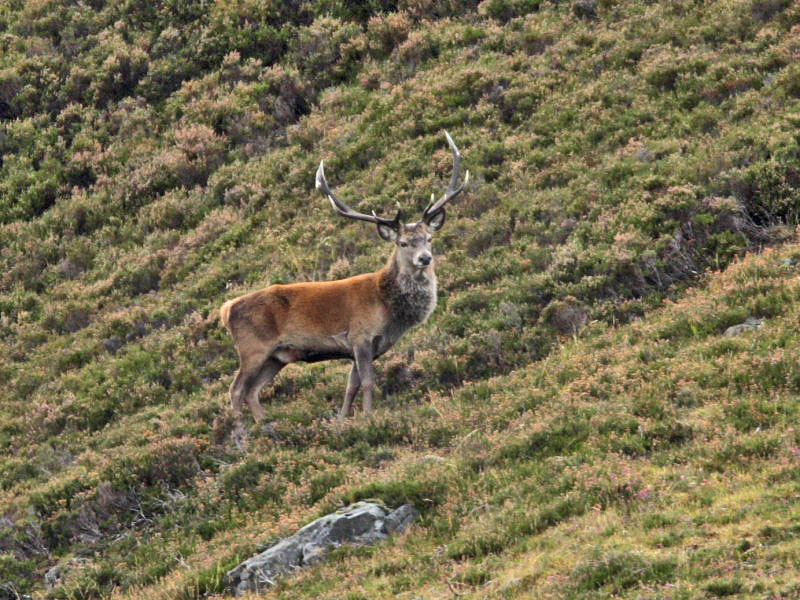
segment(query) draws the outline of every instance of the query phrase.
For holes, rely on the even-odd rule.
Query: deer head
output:
[[[398,262],[402,271],[423,270],[432,264],[431,242],[433,233],[441,228],[446,218],[445,205],[462,191],[469,181],[469,171],[466,172],[462,184],[458,185],[461,175],[461,156],[457,147],[448,132],[444,131],[453,156],[453,171],[448,188],[439,200],[435,200],[435,194],[431,194],[431,200],[423,212],[420,222],[406,223],[401,209],[392,220],[378,216],[374,211],[369,215],[355,211],[339,199],[332,191],[326,179],[324,169],[324,161],[321,161],[316,176],[316,188],[324,193],[337,213],[348,218],[365,221],[376,224],[378,233],[382,239],[395,243]]]

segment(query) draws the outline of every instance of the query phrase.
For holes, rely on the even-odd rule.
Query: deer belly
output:
[[[342,334],[328,337],[296,339],[288,340],[280,345],[273,351],[272,356],[284,363],[299,362],[315,362],[333,359],[353,358],[352,349],[346,340],[346,336]]]

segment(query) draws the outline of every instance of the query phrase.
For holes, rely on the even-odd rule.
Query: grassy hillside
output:
[[[271,595],[284,598],[595,597],[790,597],[799,593],[797,507],[798,286],[800,191],[800,6],[787,0],[692,2],[487,0],[483,2],[246,2],[75,3],[43,1],[3,3],[0,17],[0,598],[26,594],[49,598],[198,598],[220,593],[224,571],[257,548],[343,503],[365,498],[414,503],[424,515],[412,532],[381,547],[339,550],[328,565],[282,582]],[[339,362],[290,366],[263,397],[268,426],[250,428],[245,446],[234,442],[226,394],[237,362],[227,333],[204,320],[224,300],[271,283],[336,278],[379,268],[390,251],[370,227],[338,218],[312,185],[320,158],[337,193],[362,211],[422,210],[430,194],[446,188],[452,162],[442,132],[446,127],[458,143],[474,179],[435,240],[441,296],[435,314],[378,363],[378,412],[335,425],[349,365]],[[762,329],[725,339],[720,333],[750,316],[767,319]]]

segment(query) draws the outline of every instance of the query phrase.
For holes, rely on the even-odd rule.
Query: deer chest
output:
[[[403,330],[423,322],[427,319],[434,309],[437,301],[435,280],[424,279],[420,280],[414,277],[402,277],[398,279],[396,290],[391,303],[392,319]]]

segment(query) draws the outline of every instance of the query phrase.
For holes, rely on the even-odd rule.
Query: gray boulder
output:
[[[276,579],[297,569],[314,564],[322,560],[329,550],[345,544],[370,544],[386,539],[390,534],[404,532],[419,514],[412,505],[404,505],[390,513],[378,504],[367,502],[358,502],[314,521],[305,526],[293,535],[278,542],[263,552],[245,561],[226,574],[227,587],[237,596],[250,591],[258,592],[274,584]]]

